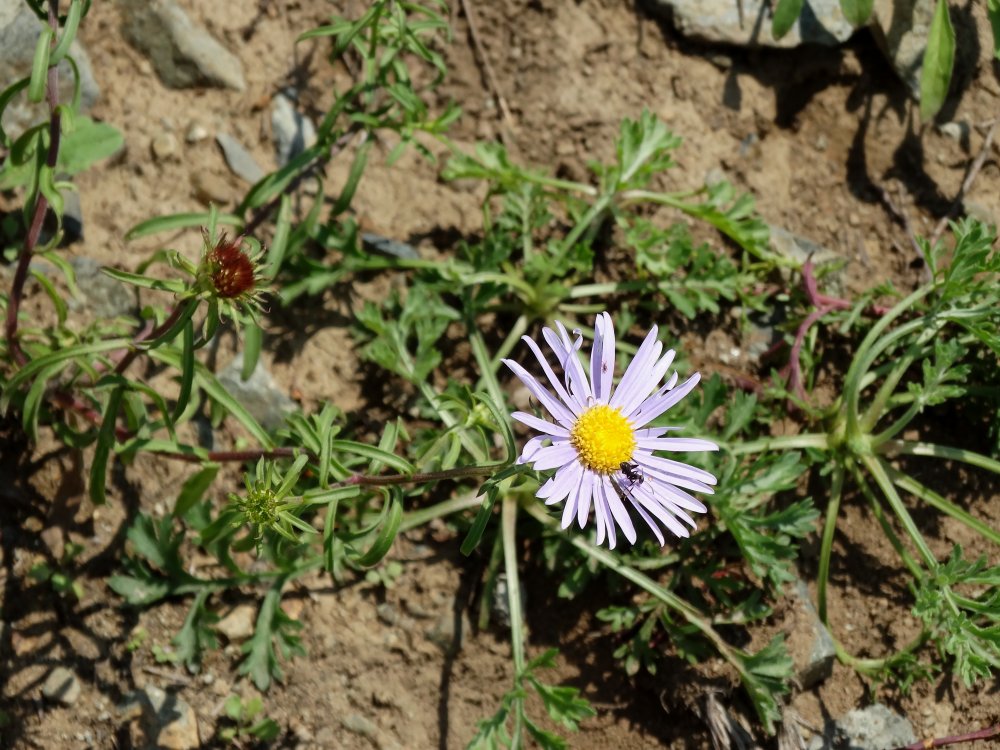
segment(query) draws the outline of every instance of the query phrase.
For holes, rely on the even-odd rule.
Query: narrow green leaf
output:
[[[50,26],[45,25],[38,36],[27,95],[30,102],[41,102],[45,96],[48,70],[51,51],[51,43],[54,37],[54,33]]]
[[[117,416],[125,389],[125,382],[120,382],[112,391],[104,414],[104,418],[99,432],[89,478],[89,494],[91,501],[94,505],[102,505],[106,503],[106,471],[108,462],[116,440],[115,432]]]
[[[267,277],[274,279],[279,272],[289,245],[289,239],[291,231],[291,201],[289,195],[282,195],[276,220],[274,234],[267,253]],[[318,197],[317,202],[323,203],[322,197]]]
[[[946,0],[938,0],[928,36],[928,41],[923,61],[920,88],[921,95],[920,114],[922,122],[928,122],[937,114],[946,99],[953,69],[955,53],[955,34],[951,21]]]
[[[251,377],[258,363],[262,347],[263,332],[259,325],[251,323],[246,325],[244,332],[244,339],[243,360],[241,372],[241,378],[245,381]]]
[[[64,364],[60,362],[52,365],[41,372],[32,384],[25,398],[22,410],[22,422],[25,432],[34,443],[38,441],[38,424],[41,408],[44,403],[49,380],[56,376],[63,368]]]
[[[62,218],[65,206],[65,201],[55,181],[55,171],[46,165],[39,170],[39,190],[44,195],[56,217],[60,232],[61,232]]]
[[[72,0],[68,12],[67,12],[62,34],[58,42],[51,55],[51,65],[56,65],[65,57],[76,34],[82,15],[83,6],[81,0]]]
[[[128,241],[158,233],[172,231],[185,228],[206,226],[209,220],[210,212],[199,212],[195,213],[180,213],[151,219],[138,223],[125,233],[125,240]],[[232,214],[218,214],[216,223],[243,228],[244,222],[240,217]]]
[[[62,325],[66,320],[68,309],[66,302],[63,300],[61,295],[56,289],[53,283],[46,274],[34,267],[29,267],[29,271],[35,279],[43,288],[56,310],[59,324]]]
[[[846,20],[855,28],[861,27],[867,23],[871,15],[873,8],[874,0],[841,0],[840,4]]]
[[[489,483],[484,486],[486,496],[477,513],[472,525],[461,546],[461,553],[467,556],[471,554],[478,545],[492,514],[493,509],[498,493],[496,483]]]
[[[0,412],[6,411],[13,393],[25,382],[33,379],[35,375],[55,363],[62,362],[78,357],[90,359],[90,355],[126,347],[130,341],[126,339],[110,339],[108,340],[62,348],[36,358],[32,360],[18,371],[14,375],[6,384],[3,393],[0,397]]]
[[[803,0],[778,0],[777,6],[775,7],[772,20],[772,36],[776,39],[782,38],[791,28],[799,17],[803,4]]]
[[[177,498],[173,512],[175,518],[183,518],[193,505],[201,499],[214,480],[220,468],[219,464],[211,463],[206,465],[185,481]]]
[[[259,443],[259,447],[264,450],[270,450],[275,446],[271,437],[246,409],[228,393],[215,376],[202,364],[195,361],[195,382],[205,393],[241,423]],[[182,365],[181,352],[165,347],[149,351],[149,357],[165,363],[175,368],[180,369]]]
[[[194,332],[193,321],[189,318],[184,327],[182,335],[182,342],[180,376],[180,388],[174,409],[171,415],[171,421],[177,423],[187,407],[191,397],[194,375],[195,352],[194,347]]]
[[[373,566],[387,554],[397,534],[403,516],[402,504],[398,499],[398,489],[388,501],[383,512],[384,518],[374,541],[367,551],[357,558],[356,562],[363,567]]]
[[[358,148],[340,195],[331,210],[330,217],[337,217],[348,208],[353,198],[365,168],[368,154],[374,141],[368,139]]]
[[[370,445],[352,441],[340,440],[332,440],[331,445],[333,450],[351,453],[367,458],[373,461],[380,461],[393,468],[401,474],[413,474],[416,468],[404,458]]]
[[[182,292],[186,289],[186,285],[182,280],[172,279],[158,279],[105,266],[101,268],[102,273],[112,278],[138,287],[171,292],[177,294]]]
[[[283,167],[267,175],[252,187],[239,207],[240,212],[260,207],[285,190],[293,180],[307,168],[309,164],[322,154],[322,146],[318,144],[306,149],[292,159]]]

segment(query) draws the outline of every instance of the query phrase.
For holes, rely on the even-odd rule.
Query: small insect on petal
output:
[[[594,324],[595,336],[587,371],[576,356],[581,340],[572,340],[564,325],[556,323],[556,330],[543,328],[542,335],[565,374],[559,379],[535,340],[522,336],[538,360],[553,393],[516,361],[503,359],[555,422],[522,412],[514,412],[513,418],[540,433],[527,441],[517,462],[531,464],[536,471],[557,470],[554,479],[543,483],[536,495],[550,506],[565,501],[561,526],[566,529],[575,519],[584,528],[593,507],[598,543],[614,548],[617,541],[616,527],[631,544],[637,539],[630,512],[638,513],[661,545],[666,542],[660,526],[681,537],[690,533],[680,521],[695,525],[686,511],[703,512],[708,509],[685,490],[711,493],[716,478],[707,471],[653,455],[657,451],[706,451],[719,449],[715,442],[694,438],[662,438],[673,427],[647,427],[650,421],[676,405],[699,383],[697,372],[676,388],[677,373],[667,374],[675,356],[672,349],[660,357],[663,345],[656,339],[656,326],[649,332],[616,388],[612,388],[615,357],[615,332],[610,316],[603,312]]]

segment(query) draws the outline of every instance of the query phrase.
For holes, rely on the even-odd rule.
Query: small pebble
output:
[[[176,155],[178,147],[177,141],[174,135],[168,132],[164,132],[154,138],[151,145],[152,152],[157,161],[166,161],[171,159]]]
[[[189,126],[186,132],[185,137],[186,142],[190,144],[196,143],[206,139],[209,135],[208,131],[202,124],[193,121]]]

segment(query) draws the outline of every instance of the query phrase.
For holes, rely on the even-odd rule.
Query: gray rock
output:
[[[866,708],[853,710],[835,721],[829,720],[825,723],[823,735],[813,737],[808,750],[888,750],[917,742],[912,726],[908,720],[896,714],[882,704],[874,704]]]
[[[796,677],[802,689],[808,689],[831,676],[836,655],[836,649],[832,636],[820,619],[812,603],[807,586],[801,579],[797,579],[791,587],[789,593],[794,601],[794,631],[788,634],[786,645],[795,663]]]
[[[76,274],[77,284],[84,296],[86,304],[98,317],[109,318],[134,315],[138,308],[137,296],[134,288],[110,277],[101,272],[101,264],[91,258],[83,257],[74,257],[69,261]]]
[[[770,246],[774,252],[801,265],[810,259],[815,267],[831,264],[840,264],[839,268],[835,268],[823,277],[820,291],[830,295],[842,295],[844,283],[844,271],[847,261],[842,255],[810,239],[796,235],[780,227],[770,226]],[[782,269],[781,274],[788,274],[788,269]]]
[[[128,41],[147,56],[163,83],[168,86],[178,88],[206,85],[244,91],[246,84],[241,62],[206,30],[192,21],[181,7],[173,0],[122,0],[123,31]]]
[[[924,52],[927,46],[928,34],[937,0],[876,0],[874,4],[872,29],[876,40],[898,75],[908,87],[912,96],[919,100],[920,77]]]
[[[311,119],[296,111],[291,100],[283,94],[278,94],[273,98],[271,116],[272,132],[279,166],[284,166],[290,160],[301,153],[307,148],[315,144],[317,137],[315,127]]]
[[[369,232],[362,232],[361,237],[363,247],[367,250],[385,256],[406,259],[419,259],[420,255],[412,245]]]
[[[0,87],[5,87],[18,80],[30,75],[36,45],[42,23],[22,0],[0,0],[0,83]],[[48,118],[48,106],[45,101],[35,104],[29,103],[22,91],[6,108],[3,115],[3,126],[8,135],[16,137],[34,124]],[[87,112],[99,97],[100,90],[94,78],[89,58],[82,44],[76,39],[70,47],[70,54],[76,62],[80,73],[81,87],[81,112]],[[71,101],[73,89],[73,73],[69,62],[65,59],[58,65],[59,91],[59,101],[66,102]]]
[[[81,684],[75,673],[67,667],[60,666],[53,669],[47,677],[42,687],[42,694],[48,700],[61,703],[68,706],[74,704],[79,697],[81,690]]]
[[[256,609],[248,604],[239,604],[215,625],[215,629],[222,634],[231,642],[240,642],[248,639],[253,635],[256,621]]]
[[[369,719],[359,714],[349,714],[340,721],[345,729],[361,736],[370,737],[374,736],[378,730],[377,726]]]
[[[220,382],[232,396],[238,400],[265,429],[272,430],[284,425],[284,415],[294,411],[299,407],[289,397],[280,391],[272,376],[260,361],[248,381],[242,380],[241,373],[244,355],[240,352],[218,376]]]
[[[127,694],[119,710],[126,720],[141,718],[145,743],[145,747],[156,748],[160,750],[194,750],[200,747],[200,742],[196,715],[190,705],[175,695],[154,686],[148,686],[142,690]]]
[[[437,646],[444,652],[449,654],[456,653],[461,650],[466,635],[471,632],[471,624],[467,612],[463,609],[458,617],[452,609],[441,615],[433,626],[425,631],[425,637]]]
[[[844,19],[839,0],[807,0],[798,19],[787,34],[779,40],[774,39],[771,33],[770,3],[760,0],[650,0],[649,4],[653,10],[661,10],[672,19],[673,24],[683,35],[707,41],[746,46],[762,46],[791,48],[806,43],[835,46],[848,39],[855,29]]]
[[[399,620],[399,611],[390,603],[387,602],[377,605],[376,610],[377,615],[380,621],[389,626],[394,626],[398,624]]]
[[[227,133],[220,133],[215,137],[222,151],[227,164],[233,173],[250,183],[255,183],[263,177],[265,172],[256,162],[248,150],[238,141]]]

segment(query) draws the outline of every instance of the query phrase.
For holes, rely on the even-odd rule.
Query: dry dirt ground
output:
[[[440,96],[457,100],[466,112],[452,134],[461,144],[502,136],[519,159],[577,178],[590,158],[608,159],[620,119],[650,108],[686,140],[670,177],[678,187],[699,186],[710,171],[719,169],[756,198],[766,221],[817,241],[847,259],[849,292],[889,278],[904,289],[920,281],[921,266],[900,215],[919,233],[929,234],[948,208],[1000,107],[1000,81],[988,49],[965,51],[944,117],[971,125],[964,141],[918,125],[904,90],[866,33],[837,50],[749,51],[690,43],[628,3],[615,0],[472,0],[484,46],[513,115],[512,128],[503,123],[484,82],[461,11],[453,10],[455,37],[448,54],[450,74]],[[18,471],[25,482],[4,490],[2,587],[4,748],[130,747],[130,734],[114,708],[126,692],[150,683],[176,692],[196,709],[202,741],[210,746],[226,695],[253,691],[234,671],[239,651],[233,644],[209,657],[201,676],[156,663],[151,646],[168,644],[187,610],[177,603],[142,612],[125,609],[103,583],[122,548],[124,519],[138,508],[161,513],[171,502],[186,468],[144,459],[115,476],[109,505],[93,511],[83,496],[82,458],[48,442],[24,458],[25,445],[3,445],[3,477]],[[265,695],[266,710],[285,730],[277,746],[311,748],[458,748],[470,740],[476,720],[492,714],[512,675],[505,632],[470,632],[466,615],[483,561],[464,559],[444,526],[405,537],[393,551],[404,572],[389,591],[361,581],[337,590],[321,577],[306,580],[289,596],[285,608],[302,622],[308,656],[285,664],[286,680]],[[248,91],[166,90],[140,54],[122,40],[117,4],[95,2],[81,29],[103,94],[92,114],[124,132],[124,154],[78,177],[86,236],[67,251],[131,270],[155,245],[123,242],[124,231],[151,215],[203,209],[192,185],[212,174],[236,201],[249,186],[230,175],[212,137],[190,145],[183,138],[192,124],[230,132],[250,147],[261,165],[274,166],[267,102],[284,83],[297,82],[305,105],[323,105],[335,76],[322,43],[292,44],[297,34],[322,23],[342,4],[312,0],[234,1],[184,0],[183,5],[243,60]],[[599,711],[569,742],[575,748],[708,747],[708,736],[697,709],[712,669],[694,679],[686,666],[629,680],[610,655],[616,645],[592,614],[598,601],[561,602],[540,572],[527,580],[531,653],[558,644],[563,650],[556,679],[579,687]],[[850,651],[873,657],[911,633],[905,584],[894,572],[893,555],[859,503],[847,505],[848,521],[837,541],[831,608],[834,629]],[[391,170],[376,163],[366,175],[354,207],[363,229],[418,243],[477,232],[480,217],[476,196],[439,181],[435,167],[413,159]],[[811,727],[877,697],[911,719],[919,735],[931,737],[980,727],[1000,719],[1000,698],[994,685],[968,691],[950,677],[919,685],[908,695],[870,685],[840,665],[821,687],[794,696],[793,706]],[[280,386],[310,408],[329,399],[351,416],[372,407],[344,323],[351,311],[329,295],[317,301],[337,324],[317,326],[290,344],[265,347],[265,357]],[[70,605],[24,577],[33,562],[69,539],[86,545],[82,601]],[[41,682],[53,664],[72,664],[84,687],[73,707],[55,706],[41,699]],[[723,355],[738,344],[718,333],[686,341],[703,373],[751,366]],[[983,210],[1000,217],[1000,160],[994,150],[967,197]],[[998,489],[969,478],[970,510],[1000,526]],[[175,157],[155,159],[150,144],[163,133],[174,133],[180,145]],[[960,539],[959,531],[943,523],[934,529],[938,553]],[[196,234],[169,238],[175,247],[197,250]],[[371,732],[343,728],[354,716],[371,723]],[[235,471],[218,483],[219,496],[235,487]],[[54,524],[66,530],[39,541],[37,531]],[[738,711],[742,698],[738,690],[724,699]],[[315,311],[304,305],[292,313],[309,320]],[[807,550],[802,570],[808,579],[813,563]],[[769,627],[781,629],[782,609]]]

